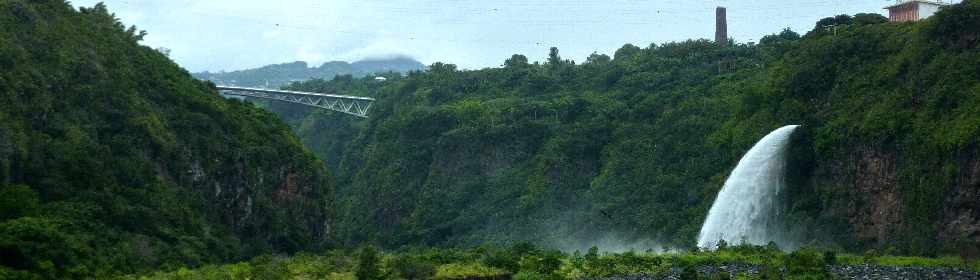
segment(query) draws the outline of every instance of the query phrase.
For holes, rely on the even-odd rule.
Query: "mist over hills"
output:
[[[396,72],[405,73],[416,70],[422,70],[426,67],[420,62],[412,58],[403,56],[396,56],[388,58],[378,58],[361,60],[350,63],[343,61],[332,61],[324,63],[317,67],[310,67],[307,62],[301,61],[268,65],[257,68],[240,70],[228,72],[201,72],[192,74],[195,78],[212,81],[217,84],[253,87],[262,87],[277,88],[292,82],[298,82],[313,79],[330,79],[338,75],[351,75],[355,77],[362,77],[374,73]]]

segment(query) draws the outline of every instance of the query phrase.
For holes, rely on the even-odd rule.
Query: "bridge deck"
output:
[[[217,90],[223,94],[268,99],[295,103],[327,109],[359,117],[367,117],[367,114],[375,99],[368,97],[306,92],[245,87],[225,86],[216,86]]]
[[[355,99],[369,101],[374,101],[374,98],[358,96],[341,95],[318,93],[283,90],[268,89],[260,88],[241,87],[229,86],[220,86],[220,85],[215,87],[219,90],[238,91],[244,91],[259,92],[279,94],[286,94],[303,95],[323,97],[339,98],[350,99]]]

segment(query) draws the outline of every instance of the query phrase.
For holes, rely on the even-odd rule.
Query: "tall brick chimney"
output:
[[[727,30],[726,7],[716,7],[716,24],[715,41],[718,45],[723,47],[727,45]]]

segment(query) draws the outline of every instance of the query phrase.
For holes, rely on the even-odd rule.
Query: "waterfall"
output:
[[[750,149],[741,159],[726,181],[713,204],[701,229],[698,240],[698,246],[702,248],[714,249],[718,241],[724,239],[729,245],[744,242],[757,245],[764,245],[772,241],[781,246],[787,245],[783,231],[781,215],[783,210],[780,204],[780,195],[784,188],[785,182],[784,177],[787,158],[786,152],[792,134],[799,125],[789,125],[777,129],[765,136]]]

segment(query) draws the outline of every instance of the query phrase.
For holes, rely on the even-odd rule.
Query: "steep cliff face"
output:
[[[813,178],[818,191],[836,194],[828,200],[826,208],[830,215],[845,217],[854,230],[853,238],[877,245],[882,245],[889,241],[901,226],[903,209],[901,201],[901,192],[898,182],[898,173],[897,169],[899,165],[894,154],[871,147],[855,147],[851,153],[820,162]]]
[[[958,163],[960,167],[957,177],[957,184],[951,189],[945,197],[942,224],[938,239],[950,241],[960,246],[969,246],[973,244],[980,244],[980,158],[977,147],[973,147],[969,153],[959,159]],[[972,247],[973,249],[966,253],[973,257],[980,256],[980,248]]]
[[[910,157],[892,148],[867,146],[848,148],[852,153],[819,162],[814,174],[809,183],[816,186],[817,193],[825,195],[822,214],[846,219],[850,238],[868,247],[901,247],[898,241],[914,227],[923,225],[911,225],[915,213],[909,213],[909,205],[916,204],[905,197],[909,183],[903,181],[900,169],[909,165]],[[923,236],[936,244],[945,244],[951,252],[963,249],[966,254],[974,244],[980,244],[980,210],[978,184],[978,160],[974,149],[957,160],[956,180],[943,190],[930,194],[938,197],[942,204],[934,208],[936,220],[929,222],[926,226],[933,225],[931,231]]]
[[[197,81],[162,54],[137,42],[145,35],[134,28],[126,28],[101,5],[75,10],[64,1],[17,1],[0,1],[0,209],[0,278],[38,276],[48,278],[107,278],[114,274],[236,260],[264,253],[314,250],[328,244],[331,236],[333,183],[322,162],[304,148],[283,122],[251,104],[222,98],[207,84]]]
[[[245,158],[226,163],[232,170],[223,170],[203,171],[190,179],[191,183],[186,186],[198,193],[205,204],[204,211],[216,221],[226,226],[243,240],[241,245],[245,247],[245,255],[267,252],[271,249],[292,252],[303,250],[311,250],[326,245],[330,237],[331,210],[330,190],[332,180],[321,170],[310,173],[310,166],[323,165],[318,160],[297,160],[288,158],[267,163],[251,163]]]

